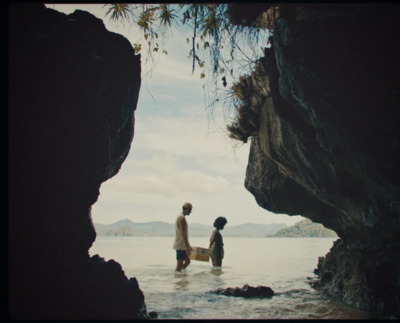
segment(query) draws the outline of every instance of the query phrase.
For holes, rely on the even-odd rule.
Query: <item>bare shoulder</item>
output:
[[[215,238],[217,230],[214,230],[211,235],[210,239],[213,240]]]
[[[180,215],[177,220],[178,224],[178,225],[182,225],[183,226],[187,224],[185,217],[186,216]]]

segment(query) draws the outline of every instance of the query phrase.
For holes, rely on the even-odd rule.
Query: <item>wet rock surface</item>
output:
[[[239,288],[240,287],[232,288],[225,288],[227,289],[220,288],[214,291],[210,291],[209,293],[217,294],[221,295],[237,297],[252,298],[270,298],[274,295],[274,291],[269,287],[265,286],[261,286],[253,287],[246,284],[243,287]]]

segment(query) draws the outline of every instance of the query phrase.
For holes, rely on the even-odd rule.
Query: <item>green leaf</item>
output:
[[[141,44],[134,43],[133,46],[135,53],[139,53],[141,50]]]

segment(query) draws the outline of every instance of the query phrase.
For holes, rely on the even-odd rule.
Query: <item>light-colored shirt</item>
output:
[[[184,238],[182,235],[181,229],[178,225],[179,219],[180,217],[184,217],[183,213],[182,213],[178,215],[178,216],[175,223],[175,238],[173,246],[173,249],[178,250],[186,250],[186,245],[184,239]],[[185,226],[185,232],[187,238],[188,236],[188,228],[189,227]]]

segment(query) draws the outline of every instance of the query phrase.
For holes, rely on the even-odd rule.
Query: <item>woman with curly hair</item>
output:
[[[224,256],[224,252],[222,234],[221,236],[220,230],[223,230],[224,226],[226,225],[227,221],[225,217],[219,217],[214,221],[214,225],[215,229],[211,235],[209,248],[213,266],[216,267],[221,267],[222,265],[222,260]]]

